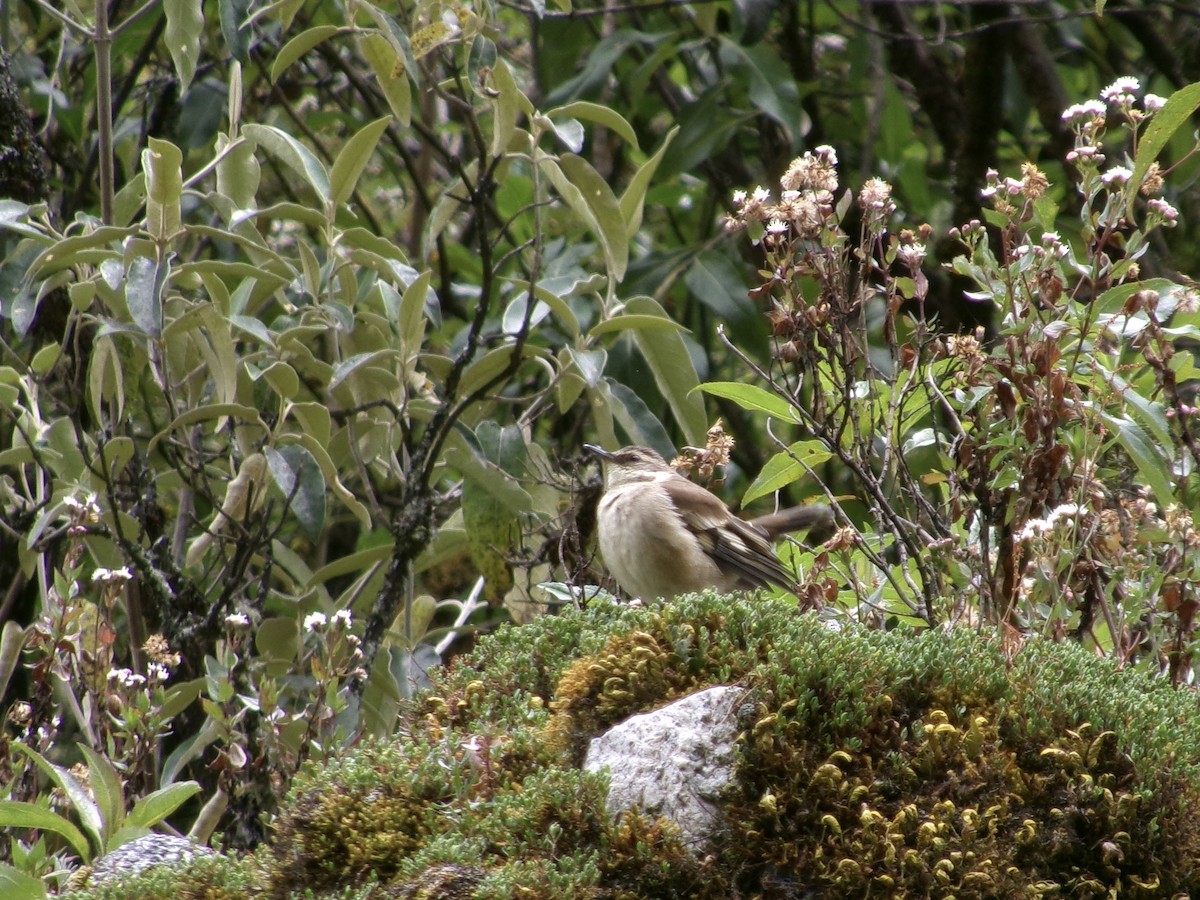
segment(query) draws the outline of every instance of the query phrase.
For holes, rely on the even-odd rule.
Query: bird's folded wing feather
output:
[[[794,592],[795,586],[794,576],[776,558],[766,531],[732,514],[720,499],[702,487],[680,476],[662,480],[662,485],[668,492],[685,525],[696,535],[704,550],[724,573],[737,576],[749,587],[761,587],[772,584]]]

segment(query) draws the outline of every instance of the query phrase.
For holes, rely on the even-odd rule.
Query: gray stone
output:
[[[127,877],[158,865],[181,866],[198,855],[212,855],[213,851],[188,839],[153,833],[132,840],[96,859],[91,868],[88,886],[96,886]]]
[[[615,816],[637,804],[645,814],[667,816],[677,822],[687,843],[694,848],[707,842],[720,823],[720,809],[715,800],[732,779],[737,729],[734,710],[746,692],[738,687],[719,686],[693,694],[655,711],[630,717],[591,741],[583,768],[591,771],[608,770],[611,780],[606,808]]]

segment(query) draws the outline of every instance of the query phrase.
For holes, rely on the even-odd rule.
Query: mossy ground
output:
[[[257,895],[274,897],[441,898],[590,897],[594,898],[1146,896],[1200,895],[1200,715],[1196,696],[1094,657],[1074,645],[1031,640],[1014,652],[995,637],[964,630],[923,633],[833,630],[785,602],[705,596],[642,610],[602,606],[503,630],[482,641],[473,655],[436,676],[434,691],[408,710],[404,732],[386,742],[372,742],[297,780],[278,820],[273,845],[237,864]],[[577,769],[588,738],[618,720],[708,685],[737,682],[750,692],[740,711],[738,786],[727,798],[725,838],[697,858],[686,850],[671,824],[631,814],[612,824],[604,813],[604,778]],[[225,897],[218,888],[184,888],[202,867],[175,876],[173,897]],[[120,897],[152,897],[131,883]]]

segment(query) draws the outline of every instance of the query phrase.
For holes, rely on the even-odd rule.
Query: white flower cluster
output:
[[[1052,510],[1049,515],[1044,518],[1032,518],[1027,520],[1016,536],[1019,541],[1027,541],[1046,534],[1053,530],[1061,521],[1069,524],[1082,514],[1086,514],[1086,510],[1074,503],[1064,503]]]

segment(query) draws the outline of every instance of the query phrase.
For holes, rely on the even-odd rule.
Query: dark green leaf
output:
[[[322,472],[316,461],[306,448],[298,444],[287,444],[277,449],[269,447],[264,449],[269,469],[276,485],[285,498],[290,498],[290,508],[297,518],[305,535],[311,540],[318,540],[324,527],[326,511],[326,483]]]

